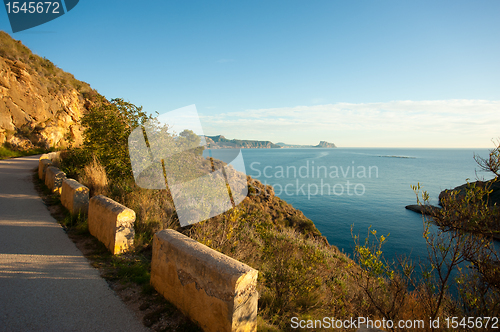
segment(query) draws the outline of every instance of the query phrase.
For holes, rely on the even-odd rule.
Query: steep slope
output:
[[[68,146],[71,142],[77,145],[82,142],[82,130],[79,124],[80,118],[85,110],[92,105],[91,98],[97,94],[87,83],[76,80],[71,74],[65,72],[46,59],[34,54],[19,41],[13,39],[6,33],[0,30],[0,145],[5,144],[16,149],[24,150],[36,147],[47,148]]]

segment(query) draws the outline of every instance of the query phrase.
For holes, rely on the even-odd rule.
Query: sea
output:
[[[336,246],[345,253],[352,256],[354,245],[353,235],[359,235],[361,239],[365,239],[369,229],[376,230],[378,236],[383,235],[388,238],[383,248],[385,258],[391,260],[401,255],[409,256],[413,259],[425,258],[427,254],[426,245],[422,235],[423,229],[422,215],[405,209],[406,205],[417,204],[416,194],[411,187],[419,184],[430,196],[430,203],[437,204],[439,194],[442,190],[451,189],[466,182],[493,178],[490,174],[480,170],[474,159],[474,155],[488,157],[488,149],[444,149],[390,148],[337,148],[333,149],[311,148],[284,148],[282,149],[241,149],[246,173],[256,179],[273,187],[276,195],[300,210],[311,220],[332,245]]]

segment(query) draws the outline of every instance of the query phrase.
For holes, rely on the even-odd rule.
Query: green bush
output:
[[[142,107],[138,107],[121,99],[114,99],[109,102],[102,97],[96,95],[97,101],[96,105],[86,112],[80,121],[84,127],[84,141],[81,148],[70,151],[65,159],[64,166],[66,172],[70,174],[79,174],[84,166],[88,164],[93,156],[97,158],[105,168],[108,176],[111,180],[126,180],[132,178],[131,166],[128,151],[128,137],[131,131],[136,127],[142,124],[149,118],[147,114],[142,111]]]

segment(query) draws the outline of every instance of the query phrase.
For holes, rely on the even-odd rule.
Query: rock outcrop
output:
[[[480,233],[484,235],[490,236],[497,240],[500,240],[500,224],[497,209],[500,204],[500,182],[496,179],[487,181],[478,181],[464,184],[453,189],[442,191],[439,195],[439,204],[449,211],[453,208],[446,204],[448,198],[452,196],[453,200],[462,201],[468,204],[477,204],[466,197],[468,189],[477,188],[486,188],[490,191],[489,195],[485,195],[481,197],[477,197],[480,203],[485,202],[492,208],[488,213],[492,215],[486,218],[482,218],[480,222],[468,218],[456,219],[454,221],[452,216],[453,227],[459,228],[472,233]],[[430,205],[409,205],[404,208],[418,213],[434,217],[435,221],[439,224],[441,208]],[[450,214],[448,213],[444,220],[450,221]],[[460,216],[457,210],[456,217]]]
[[[430,205],[408,205],[404,207],[411,211],[426,215],[433,216],[439,213],[440,208]]]
[[[336,148],[336,145],[334,143],[330,143],[325,141],[320,141],[320,143],[314,147],[321,148]]]
[[[454,188],[455,189],[446,190],[442,191],[439,195],[439,201],[441,205],[442,200],[450,194],[450,192],[456,192],[459,199],[465,197],[466,189],[473,186],[481,187],[482,188],[486,186],[491,192],[488,198],[488,205],[492,206],[495,205],[500,206],[500,181],[496,180],[496,181],[492,180],[488,181],[478,181],[464,184]]]
[[[77,145],[82,142],[82,129],[79,123],[80,118],[86,109],[91,105],[88,96],[96,94],[88,84],[77,80],[70,74],[58,68],[48,60],[35,55],[19,41],[12,39],[8,34],[0,31],[0,145],[6,144],[16,149],[24,150],[36,147],[45,148],[58,148],[67,146],[71,143]]]

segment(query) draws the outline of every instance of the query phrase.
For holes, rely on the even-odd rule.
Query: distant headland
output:
[[[216,136],[205,136],[205,140],[208,147],[213,149],[224,148],[280,148],[280,146],[269,141],[248,140],[230,139],[225,138],[223,135],[218,135]]]
[[[335,144],[324,141],[320,141],[319,145],[294,145],[282,143],[282,142],[275,144],[270,141],[248,140],[232,139],[228,139],[221,135],[215,136],[204,136],[208,147],[213,149],[234,148],[336,148]]]
[[[333,143],[331,143],[324,141],[319,141],[321,142],[317,145],[295,145],[282,143],[282,142],[276,144],[284,148],[334,148],[338,147]]]

